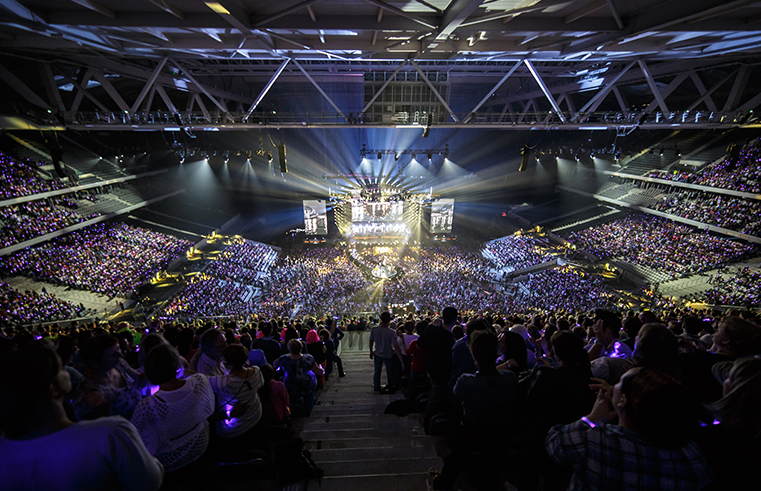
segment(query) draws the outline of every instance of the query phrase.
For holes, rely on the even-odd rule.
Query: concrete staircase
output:
[[[320,395],[310,418],[306,419],[300,434],[317,465],[326,471],[319,490],[328,491],[351,491],[426,490],[427,471],[431,466],[440,471],[443,464],[436,451],[437,438],[424,435],[419,413],[403,417],[382,414],[390,401],[402,398],[401,392],[391,395],[376,395],[372,389],[373,363],[366,348],[360,352],[355,343],[352,349],[345,349],[341,354],[347,376],[339,379],[335,371]],[[349,348],[344,338],[341,348]],[[386,382],[384,369],[382,382]]]

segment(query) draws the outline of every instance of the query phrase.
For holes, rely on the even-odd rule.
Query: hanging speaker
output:
[[[280,169],[281,173],[287,173],[286,149],[284,144],[280,144],[277,148],[278,149],[278,153]]]
[[[520,165],[518,169],[519,172],[523,172],[527,169],[530,152],[530,149],[528,145],[524,145],[521,150],[521,160]]]

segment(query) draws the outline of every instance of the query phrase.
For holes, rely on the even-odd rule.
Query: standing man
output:
[[[394,382],[393,357],[395,353],[403,365],[403,356],[398,343],[396,332],[389,327],[391,316],[389,312],[382,312],[380,315],[380,324],[372,329],[370,335],[369,347],[370,351],[370,358],[374,360],[374,369],[373,388],[375,393],[380,393],[381,388],[380,386],[382,367],[385,363],[387,378],[387,386],[389,391],[395,391],[393,384]]]
[[[424,426],[427,432],[431,429],[429,425],[431,417],[437,414],[451,411],[453,399],[452,391],[449,385],[453,367],[452,350],[455,340],[451,332],[457,321],[458,313],[455,307],[446,307],[442,313],[442,317],[434,320],[432,324],[428,326],[417,341],[417,346],[427,350],[427,365],[428,373],[431,383],[431,393],[424,418]]]

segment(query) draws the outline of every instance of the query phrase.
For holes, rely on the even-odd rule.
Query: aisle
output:
[[[346,350],[341,355],[347,375],[343,378],[331,378],[300,433],[315,461],[326,472],[320,489],[326,491],[353,491],[426,490],[425,481],[429,467],[440,469],[443,462],[437,456],[435,446],[436,438],[425,436],[418,414],[402,417],[383,414],[386,404],[403,397],[399,391],[394,395],[375,395],[372,390],[373,362],[365,351]],[[381,380],[385,383],[385,371]]]

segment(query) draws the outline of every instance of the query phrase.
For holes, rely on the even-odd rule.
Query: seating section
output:
[[[4,282],[0,282],[0,327],[23,325],[80,318],[95,313],[81,305],[76,305],[70,302],[56,298],[56,296],[45,292],[29,291],[21,292],[16,290]]]
[[[526,236],[507,236],[487,243],[484,247],[483,254],[485,258],[490,259],[498,270],[506,269],[511,271],[547,262],[553,260],[553,256],[539,249],[539,244],[532,237]]]
[[[640,265],[666,272],[672,278],[694,274],[714,268],[719,265],[735,261],[755,251],[755,247],[749,243],[717,237],[705,232],[658,217],[635,214],[624,218],[564,235],[568,241],[598,257],[616,259],[635,265]]]
[[[6,155],[0,153],[0,201],[64,188],[69,185],[57,179],[43,179],[35,168],[43,164],[33,162],[28,160],[24,161],[18,161]]]
[[[165,268],[167,264],[186,252],[193,243],[172,236],[120,223],[105,224],[99,223],[55,239],[41,245],[27,248],[5,257],[0,265],[0,272],[7,276],[19,275],[31,277],[39,280],[113,296],[123,297],[133,292],[144,281]]]

